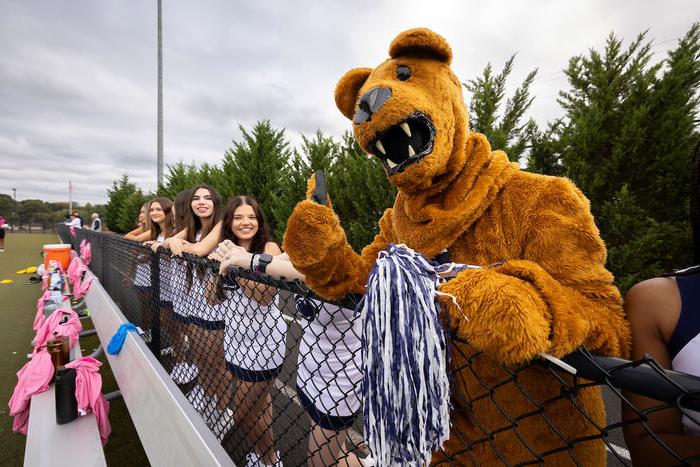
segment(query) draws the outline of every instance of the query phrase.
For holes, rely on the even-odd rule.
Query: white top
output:
[[[696,376],[700,376],[700,334],[698,334],[685,345],[677,354],[672,361],[671,364],[673,370]],[[682,422],[687,433],[696,436],[700,436],[700,426],[689,417],[684,414],[682,417]],[[700,420],[700,412],[687,410],[696,420]]]
[[[361,320],[353,315],[355,311],[332,304],[309,300],[317,311],[315,317],[310,321],[305,317],[303,321],[303,335],[299,345],[297,384],[320,412],[333,416],[350,416],[357,412],[361,405],[361,397],[360,384],[362,379],[361,364]]]
[[[82,223],[78,217],[77,219],[77,217],[72,220],[69,220],[65,222],[66,225],[70,227],[82,228]]]
[[[286,341],[287,325],[278,306],[278,294],[270,305],[264,305],[248,297],[240,288],[230,293],[231,298],[220,305],[226,308],[225,318],[226,324],[225,352],[227,361],[238,367],[253,371],[272,370],[279,367],[283,364],[286,351]]]

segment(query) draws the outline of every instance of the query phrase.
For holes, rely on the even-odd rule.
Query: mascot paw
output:
[[[551,323],[547,315],[547,307],[543,300],[529,289],[521,279],[503,275],[488,269],[470,269],[462,272],[440,288],[441,292],[454,296],[459,307],[447,296],[446,302],[450,328],[460,338],[466,340],[475,348],[485,353],[504,365],[513,366],[528,362],[543,352],[547,352],[551,344],[549,340]]]
[[[345,243],[345,234],[335,213],[332,208],[330,198],[327,194],[325,177],[322,172],[317,172],[308,180],[307,199],[298,203],[289,219],[283,241],[283,247],[296,267],[301,268],[314,265],[325,260],[329,251]]]

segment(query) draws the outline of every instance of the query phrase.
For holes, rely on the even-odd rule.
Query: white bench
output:
[[[129,331],[120,353],[114,356],[107,354],[107,358],[142,444],[151,464],[155,466],[234,466],[233,462],[220,443],[150,351],[140,336]],[[106,346],[121,324],[128,321],[92,273],[88,271],[85,277],[93,277],[93,282],[86,299],[93,323],[101,342]]]

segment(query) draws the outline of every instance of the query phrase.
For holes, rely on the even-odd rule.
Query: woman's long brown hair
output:
[[[154,199],[148,204],[147,221],[147,229],[150,230],[150,240],[155,241],[162,232],[166,239],[172,235],[174,227],[173,223],[172,208],[173,204],[172,201],[164,197],[159,197]],[[155,201],[159,203],[165,215],[165,227],[161,233],[161,228],[159,224],[152,222],[150,214],[150,208]]]

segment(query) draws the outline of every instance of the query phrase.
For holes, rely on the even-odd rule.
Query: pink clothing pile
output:
[[[73,295],[75,299],[80,299],[86,294],[90,287],[92,282],[92,278],[83,281],[84,274],[88,269],[87,265],[78,257],[74,257],[67,271],[68,278],[73,288]]]
[[[42,326],[45,320],[44,311],[44,302],[49,299],[51,295],[51,291],[45,291],[43,295],[38,299],[37,304],[37,310],[34,321],[32,329],[36,331]]]
[[[74,368],[76,371],[76,396],[78,409],[80,416],[85,415],[91,412],[95,414],[96,419],[101,439],[103,445],[105,445],[111,432],[111,427],[108,419],[109,405],[102,393],[102,380],[99,371],[101,364],[100,362],[91,357],[83,357],[64,365],[68,368]]]
[[[83,262],[87,265],[89,265],[91,260],[91,244],[84,239],[83,239],[80,244],[80,256]]]
[[[76,313],[69,308],[59,308],[49,316],[38,330],[33,342],[35,348],[45,347],[49,339],[56,333],[59,337],[67,336],[69,339],[71,349],[78,340],[79,333],[82,331],[82,326]],[[70,316],[65,323],[59,324],[64,315]]]
[[[82,330],[82,326],[76,313],[66,308],[59,308],[42,323],[33,342],[35,348],[31,360],[24,365],[17,373],[18,382],[9,403],[10,415],[14,417],[13,426],[13,431],[26,434],[28,426],[30,402],[33,395],[46,391],[54,373],[54,367],[46,347],[47,342],[55,334],[60,337],[68,336],[70,349],[78,342],[78,335]],[[59,324],[64,315],[69,315],[69,319],[64,324]]]
[[[18,382],[9,403],[9,415],[14,417],[12,430],[18,432],[26,435],[27,433],[29,418],[29,409],[32,396],[46,391],[54,373],[54,367],[46,346],[34,351],[31,359],[17,373]]]

